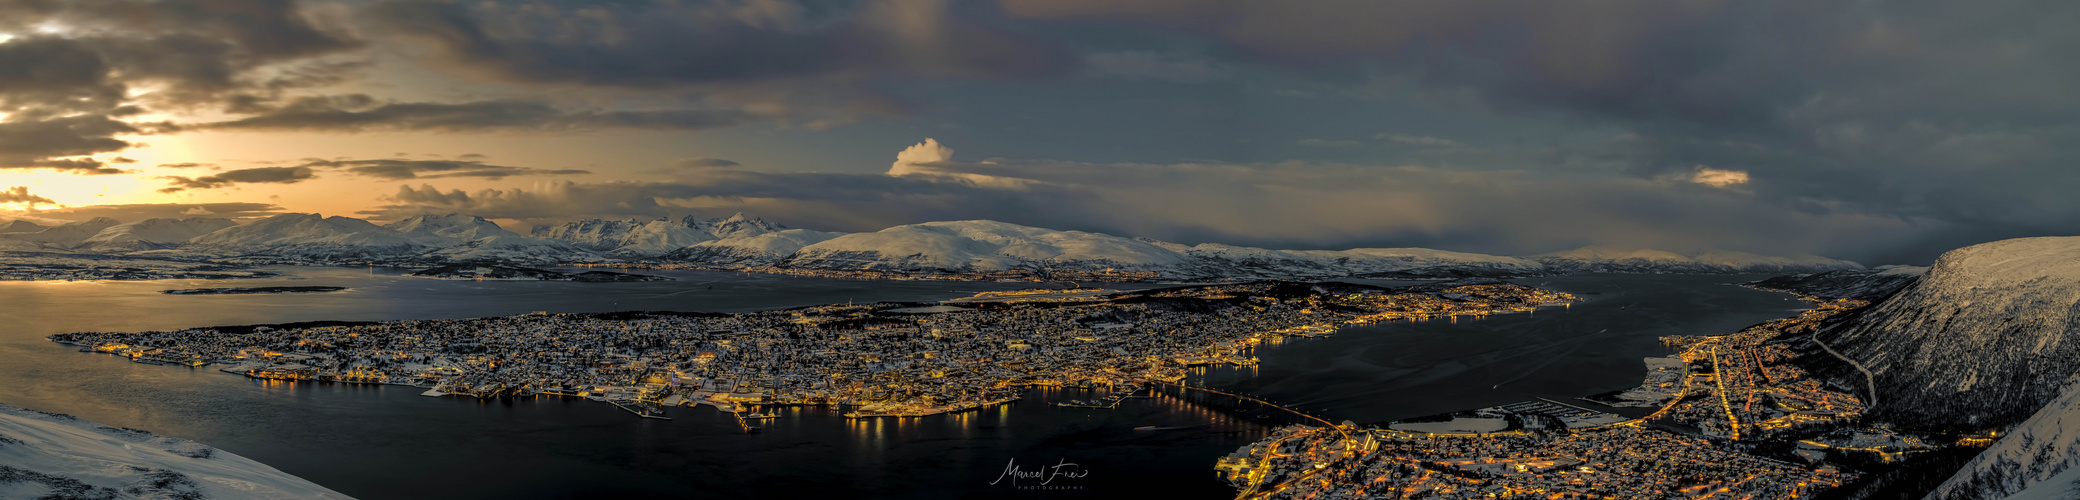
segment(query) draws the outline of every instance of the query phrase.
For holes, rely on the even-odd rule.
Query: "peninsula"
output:
[[[196,366],[218,364],[249,377],[301,381],[396,384],[430,388],[429,395],[458,394],[485,398],[537,394],[575,396],[619,403],[647,416],[659,405],[708,403],[728,410],[751,404],[852,405],[854,417],[917,416],[972,409],[1016,400],[1021,387],[1059,385],[1126,385],[1182,379],[1191,364],[1253,363],[1252,346],[1282,336],[1329,335],[1341,324],[1508,313],[1575,300],[1571,295],[1493,280],[1466,280],[1392,288],[1342,283],[1263,282],[1171,288],[1107,294],[1084,290],[999,293],[959,301],[959,308],[910,303],[841,304],[741,314],[650,312],[587,314],[536,313],[495,318],[294,324],[126,333],[75,333],[50,336],[53,341],[144,362]]]

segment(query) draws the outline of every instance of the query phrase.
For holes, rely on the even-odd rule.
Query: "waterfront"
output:
[[[1016,405],[956,416],[848,422],[831,409],[786,409],[759,434],[742,434],[731,419],[710,409],[672,408],[673,421],[637,419],[610,405],[551,397],[488,401],[422,397],[403,387],[265,383],[214,371],[136,364],[113,357],[80,354],[42,339],[44,335],[83,330],[121,331],[327,319],[362,320],[491,316],[543,310],[570,312],[645,309],[740,311],[847,301],[944,299],[1021,285],[963,282],[868,282],[721,273],[666,273],[681,281],[645,283],[461,282],[364,275],[353,269],[289,268],[304,279],[241,280],[236,286],[296,284],[352,286],[336,294],[188,297],[159,295],[156,289],[205,287],[225,282],[181,280],[144,283],[10,283],[0,287],[10,326],[0,338],[0,402],[200,440],[361,497],[558,497],[626,493],[774,496],[807,487],[859,496],[987,496],[1019,492],[988,484],[1013,460],[1032,467],[1067,459],[1093,472],[1074,490],[1030,491],[1046,496],[1112,496],[1154,488],[1188,497],[1225,497],[1234,492],[1214,478],[1211,462],[1266,432],[1250,415],[1163,399],[1128,401],[1114,410],[1059,409],[1046,402],[1090,398],[1091,393],[1071,390],[1034,391]],[[1747,278],[1724,276],[1588,276],[1517,281],[1585,294],[1593,302],[1521,315],[1362,327],[1325,339],[1299,339],[1259,351],[1261,384],[1251,390],[1340,419],[1390,419],[1482,405],[1457,402],[1525,399],[1502,390],[1474,391],[1513,377],[1515,389],[1571,397],[1635,385],[1643,370],[1638,358],[1664,352],[1655,336],[1711,329],[1729,331],[1803,307],[1783,295],[1718,285]],[[1399,356],[1378,370],[1352,369],[1349,361],[1321,364],[1322,359],[1373,359],[1384,352]],[[1564,380],[1521,360],[1525,352],[1548,353],[1546,369],[1569,370]],[[1567,334],[1590,324],[1610,331],[1590,337]]]
[[[1811,306],[1788,295],[1728,285],[1762,278],[1758,275],[1587,275],[1511,280],[1575,294],[1586,300],[1566,308],[1546,307],[1532,313],[1421,322],[1394,322],[1348,328],[1338,335],[1257,347],[1258,367],[1218,367],[1199,370],[1194,382],[1294,405],[1335,421],[1379,422],[1545,398],[1583,404],[1573,398],[1637,386],[1647,370],[1641,359],[1676,353],[1654,340],[1661,335],[1726,335],[1748,326],[1793,315]]]

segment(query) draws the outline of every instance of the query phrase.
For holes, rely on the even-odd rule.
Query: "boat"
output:
[[[747,420],[770,419],[778,418],[778,415],[770,415],[756,412],[743,415],[740,418]]]

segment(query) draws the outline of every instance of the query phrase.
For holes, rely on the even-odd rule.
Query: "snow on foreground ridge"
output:
[[[2010,239],[1967,247],[1943,254],[1921,280],[1865,312],[1859,319],[1822,331],[1819,337],[1876,372],[1881,405],[1874,409],[1875,415],[1901,424],[1963,427],[2008,425],[2021,421],[2058,395],[2068,377],[2080,370],[2080,324],[2073,315],[2080,307],[2080,237]]]
[[[246,458],[188,440],[157,436],[148,432],[107,427],[74,417],[0,405],[0,498],[59,498],[346,499],[350,497]]]

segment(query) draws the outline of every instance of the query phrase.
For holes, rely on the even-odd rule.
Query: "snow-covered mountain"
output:
[[[588,250],[560,241],[527,237],[504,229],[497,224],[480,217],[458,214],[415,216],[383,226],[407,235],[447,239],[448,242],[411,260],[428,264],[472,262],[541,265],[563,263],[586,263],[606,261],[604,257]]]
[[[977,220],[926,223],[891,227],[877,232],[848,234],[806,246],[782,263],[786,267],[814,269],[900,271],[986,272],[1034,266],[1085,269],[1111,268],[1134,271],[1169,269],[1191,262],[1181,254],[1140,240],[1080,231],[1057,231],[992,221]]]
[[[0,238],[30,243],[56,249],[67,249],[75,247],[104,230],[122,224],[117,220],[105,217],[99,217],[88,220],[70,223],[46,228],[36,232],[0,234]]]
[[[199,236],[189,241],[188,249],[209,253],[281,256],[327,260],[336,259],[363,259],[412,256],[453,245],[455,240],[434,234],[402,232],[350,217],[290,213],[272,216]]]
[[[276,499],[280,498],[345,499],[349,497],[255,461],[193,441],[159,436],[144,431],[107,427],[73,417],[0,405],[0,498],[111,498]]]
[[[420,215],[384,225],[383,227],[407,234],[435,236],[457,241],[472,241],[489,237],[519,237],[519,234],[506,230],[494,223],[480,217],[458,214],[445,215]]]
[[[702,242],[666,254],[660,258],[667,261],[697,262],[712,266],[732,268],[772,266],[793,255],[804,247],[826,241],[844,235],[839,233],[799,229],[787,229],[746,237],[736,237]]]
[[[1183,245],[1145,238],[1128,238],[1089,232],[1045,229],[993,221],[979,220],[923,223],[833,237],[799,248],[791,256],[775,257],[786,245],[769,245],[755,251],[733,239],[705,243],[668,257],[681,260],[716,259],[726,264],[771,262],[780,267],[805,269],[967,273],[1012,270],[1047,272],[1051,270],[1155,272],[1169,279],[1317,278],[1358,276],[1401,277],[1522,276],[1546,272],[1540,263],[1518,258],[1423,249],[1279,250],[1218,244]]]
[[[80,245],[81,249],[101,252],[128,251],[168,248],[183,244],[198,236],[231,227],[236,226],[237,222],[220,218],[191,218],[185,219],[155,218],[136,222],[117,225],[105,229],[88,238]]]
[[[718,239],[706,231],[706,227],[691,225],[699,222],[690,218],[684,221],[673,221],[666,219],[643,221],[632,219],[613,221],[594,219],[567,223],[562,225],[536,227],[532,232],[532,237],[564,242],[579,247],[627,257],[652,257],[690,246],[696,243]]]
[[[736,239],[751,238],[771,233],[787,230],[786,226],[765,221],[739,212],[727,218],[713,219],[698,223],[693,220],[693,216],[688,216],[684,222],[691,227],[705,227],[708,233],[720,239]]]
[[[2080,288],[2080,237],[2010,239],[1967,247],[1943,254],[1920,280],[1854,318],[1819,333],[1820,339],[1875,372],[1879,401],[1873,415],[1886,420],[1914,426],[1980,428],[2020,422],[2056,396],[2068,376],[2080,370]]]
[[[1054,271],[1110,271],[1152,273],[1171,280],[1367,277],[1408,278],[1500,277],[1583,272],[1705,273],[1861,269],[1856,263],[1815,257],[1785,258],[1732,253],[1705,254],[1694,258],[1666,252],[1590,248],[1526,258],[1412,248],[1366,248],[1342,250],[1280,250],[1210,243],[1191,245],[1079,231],[1064,231],[985,220],[927,222],[853,234],[793,229],[740,213],[723,218],[588,220],[536,227],[525,237],[480,217],[461,214],[421,215],[378,226],[357,218],[286,213],[235,226],[217,219],[155,220],[125,225],[103,218],[25,233],[0,233],[0,251],[46,251],[69,249],[92,238],[91,251],[163,258],[256,256],[317,262],[366,261],[406,264],[499,263],[534,265],[645,260],[733,269],[765,267],[819,270],[962,273],[1016,270],[1045,274]]]
[[[1294,276],[1309,277],[1420,277],[1519,276],[1541,274],[1547,271],[1541,263],[1520,258],[1416,248],[1364,248],[1335,251],[1323,250],[1275,250],[1208,243],[1189,247],[1143,239],[1199,260],[1199,274],[1214,275],[1238,271],[1264,277]]]
[[[2066,499],[2080,466],[2080,351],[2080,237],[2006,239],[1946,252],[1919,278],[1877,304],[1820,329],[1814,337],[1871,371],[1871,378],[1831,360],[1815,370],[1838,385],[1876,393],[1870,419],[1903,427],[1921,429],[2002,430],[1998,441],[1926,497],[1941,500],[1992,500],[2023,492]],[[1905,279],[1921,270],[1913,268],[1885,268],[1865,277],[1866,281]]]
[[[1551,272],[1558,274],[1589,273],[1727,273],[1750,272],[1812,272],[1845,269],[1863,269],[1862,265],[1853,262],[1814,256],[1792,257],[1774,257],[1738,252],[1708,252],[1694,257],[1658,250],[1591,246],[1565,251],[1537,255],[1528,257],[1543,264]]]
[[[1793,292],[1827,299],[1844,298],[1875,301],[1887,298],[1922,278],[1930,268],[1919,266],[1880,266],[1872,269],[1849,269],[1816,273],[1775,276],[1767,279],[1746,283],[1754,287]]]
[[[25,220],[13,220],[0,225],[0,234],[11,233],[31,233],[44,230],[47,227]]]

